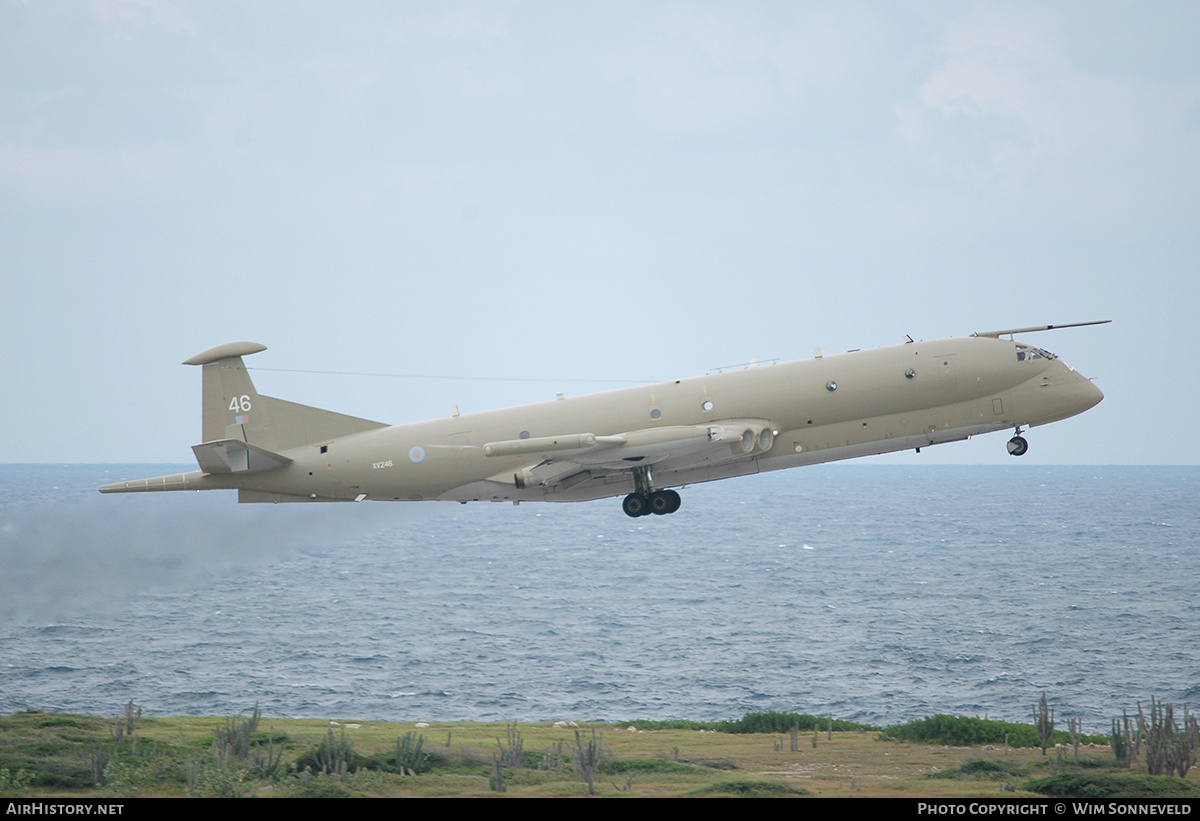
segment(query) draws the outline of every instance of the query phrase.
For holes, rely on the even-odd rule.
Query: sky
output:
[[[1085,415],[1032,431],[1026,464],[1199,464],[1200,348],[1200,3],[844,2],[180,2],[144,0],[47,3],[0,0],[0,397],[0,463],[189,462],[200,437],[200,370],[180,362],[221,342],[252,339],[270,348],[246,360],[261,393],[394,424],[515,404],[703,373],[721,365],[825,353],[1010,327],[1111,318],[1111,325],[1030,335],[1100,385],[1107,399]],[[1005,434],[875,460],[907,463],[1006,463]]]

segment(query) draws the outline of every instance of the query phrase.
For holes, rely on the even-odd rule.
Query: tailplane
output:
[[[190,358],[182,364],[203,366],[202,415],[202,435],[204,444],[196,446],[198,460],[206,472],[212,472],[205,463],[224,462],[231,456],[235,462],[245,459],[243,470],[265,470],[290,461],[277,455],[281,451],[387,426],[381,423],[285,401],[258,394],[241,357],[266,350],[266,346],[252,342],[231,342],[210,349]],[[232,448],[224,443],[242,442],[248,447]]]
[[[180,474],[106,484],[99,489],[104,493],[116,493],[239,488],[239,475],[273,470],[292,463],[293,459],[280,452],[311,445],[316,446],[344,436],[385,427],[382,423],[327,411],[262,395],[257,392],[241,357],[264,351],[266,346],[251,342],[232,342],[212,348],[186,360],[183,364],[203,366],[202,411],[202,443],[192,448],[201,470]],[[308,497],[277,497],[249,492],[244,501],[290,501]]]

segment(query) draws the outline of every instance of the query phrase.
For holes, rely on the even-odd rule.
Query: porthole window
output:
[[[837,387],[837,383],[831,379],[826,385],[826,389],[830,392],[836,391]]]
[[[907,379],[911,379],[915,378],[916,374],[915,370],[910,368],[905,371],[905,376]]]
[[[519,433],[519,438],[523,440],[530,438],[530,433],[528,430],[524,430]]]
[[[662,414],[661,410],[657,409],[652,409],[649,415],[652,420],[657,420],[661,418]]]
[[[712,411],[714,407],[713,401],[709,400],[705,400],[701,406],[704,411]]]

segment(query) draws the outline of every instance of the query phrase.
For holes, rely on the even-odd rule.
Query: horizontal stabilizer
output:
[[[191,471],[191,472],[105,484],[98,489],[102,493],[121,493],[196,490],[206,489],[210,486],[204,483],[204,477],[202,471]]]
[[[192,448],[200,467],[205,473],[214,474],[249,473],[270,470],[291,463],[291,459],[256,446],[233,439],[225,439],[199,444]]]

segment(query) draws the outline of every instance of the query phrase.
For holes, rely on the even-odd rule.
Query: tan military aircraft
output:
[[[1109,320],[984,332],[967,337],[915,342],[874,349],[774,364],[740,366],[695,377],[504,409],[394,426],[258,395],[241,357],[266,350],[260,343],[232,342],[204,351],[183,363],[203,367],[202,443],[192,447],[201,470],[105,485],[101,493],[237,489],[239,502],[288,502],[385,500],[520,501],[579,501],[624,495],[623,510],[629,517],[676,512],[681,500],[674,487],[760,472],[923,447],[1006,429],[1016,430],[1007,447],[1010,454],[1021,457],[1029,448],[1021,429],[1071,417],[1096,405],[1104,396],[1093,383],[1046,350],[1014,340],[1015,334],[1102,323]]]

